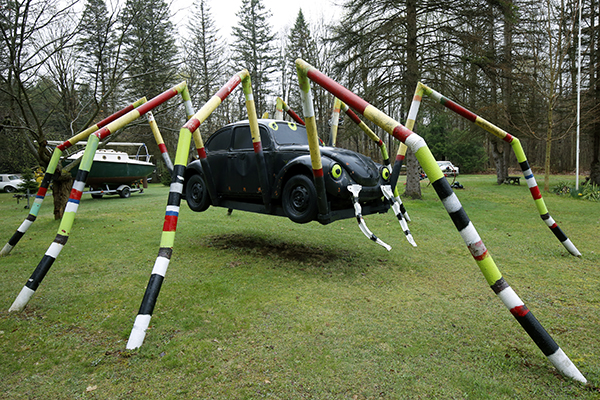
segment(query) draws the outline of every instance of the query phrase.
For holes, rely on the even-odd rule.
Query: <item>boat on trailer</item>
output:
[[[110,142],[107,146],[134,146],[138,148],[136,155],[131,155],[126,152],[110,149],[98,149],[95,154],[92,165],[85,184],[90,188],[83,194],[90,194],[94,198],[101,198],[105,195],[112,195],[117,194],[123,198],[128,198],[134,192],[142,192],[147,186],[147,178],[157,167],[150,161],[151,157],[145,144],[138,143]],[[65,158],[63,165],[68,165],[82,157],[85,150],[81,150]],[[79,168],[72,168],[71,174],[74,178]]]

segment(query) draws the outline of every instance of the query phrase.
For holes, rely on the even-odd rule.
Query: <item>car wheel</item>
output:
[[[12,193],[16,192],[16,188],[15,188],[11,186],[5,186],[4,190],[8,193]]]
[[[206,210],[210,205],[210,198],[208,193],[206,184],[204,178],[198,174],[193,174],[188,180],[186,186],[186,200],[190,209],[197,212],[201,212]]]
[[[129,198],[131,194],[130,189],[128,186],[125,186],[119,193],[120,197],[123,198]]]
[[[296,175],[288,180],[284,187],[282,197],[282,204],[285,215],[294,222],[299,223],[306,223],[315,219],[317,215],[317,195],[315,187],[311,179],[304,175]]]

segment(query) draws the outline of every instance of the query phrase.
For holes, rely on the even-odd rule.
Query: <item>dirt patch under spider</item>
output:
[[[292,262],[299,262],[325,264],[346,259],[352,256],[346,251],[337,250],[313,246],[309,246],[295,242],[286,242],[274,241],[259,237],[240,234],[225,234],[206,237],[206,246],[222,249],[229,249],[242,252],[246,254],[255,254],[263,256],[276,257]]]

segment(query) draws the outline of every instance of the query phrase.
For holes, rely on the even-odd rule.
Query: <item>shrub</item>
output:
[[[593,184],[587,184],[583,186],[580,192],[580,197],[587,200],[596,201],[600,201],[600,186]]]
[[[32,170],[28,168],[23,170],[21,178],[24,182],[19,185],[18,190],[23,193],[27,193],[27,189],[32,194],[36,192],[39,186],[38,182],[35,180],[35,176]]]
[[[432,117],[428,123],[419,127],[418,132],[426,141],[436,160],[449,160],[455,165],[459,167],[461,173],[470,173],[479,172],[483,170],[488,159],[484,146],[481,132],[457,129],[452,127],[454,120],[443,114],[439,114]]]
[[[551,192],[556,194],[559,195],[566,195],[570,194],[572,189],[569,182],[565,181],[562,181],[557,184],[551,188]]]
[[[561,181],[551,189],[551,193],[555,193],[558,195],[570,195],[575,198],[579,198],[592,201],[600,201],[600,186],[590,183],[582,185],[578,190],[571,186],[569,182],[565,181]]]

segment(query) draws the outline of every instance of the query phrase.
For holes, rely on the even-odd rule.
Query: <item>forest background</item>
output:
[[[162,0],[131,0],[107,4],[104,0],[68,1],[36,0],[0,0],[0,144],[0,171],[13,173],[49,163],[51,151],[45,144],[47,140],[65,140],[144,95],[149,99],[183,80],[187,80],[195,108],[200,108],[233,74],[246,67],[250,72],[258,115],[275,112],[275,98],[280,95],[291,108],[302,114],[294,60],[302,58],[398,121],[405,122],[418,80],[521,139],[532,169],[545,174],[545,190],[551,173],[574,173],[576,164],[578,70],[581,84],[580,163],[583,174],[600,185],[600,10],[598,0],[581,0],[581,25],[578,0],[493,0],[441,2],[418,0],[390,1],[340,0],[341,18],[333,24],[322,18],[309,22],[300,9],[293,25],[276,32],[271,12],[261,0],[243,0],[239,10],[230,10],[235,21],[230,33],[217,28],[208,1],[197,0],[183,18],[173,19],[173,5]],[[424,137],[437,160],[451,160],[464,173],[495,171],[499,184],[518,164],[509,145],[425,99],[415,130]],[[185,121],[182,109],[173,101],[154,111],[168,150],[174,154],[179,130]],[[247,118],[242,93],[238,90],[200,128],[205,137],[225,123]],[[377,158],[379,149],[353,124],[342,120],[337,144]],[[327,141],[334,97],[313,84],[317,124],[321,137]],[[147,143],[160,164],[159,150],[145,121],[141,120],[118,133],[119,139]],[[370,127],[383,138],[393,157],[398,143],[375,126]],[[55,177],[55,185],[61,185],[60,172]],[[581,63],[577,62],[580,37]],[[410,153],[406,163],[413,169]],[[69,177],[62,176],[70,190]]]

